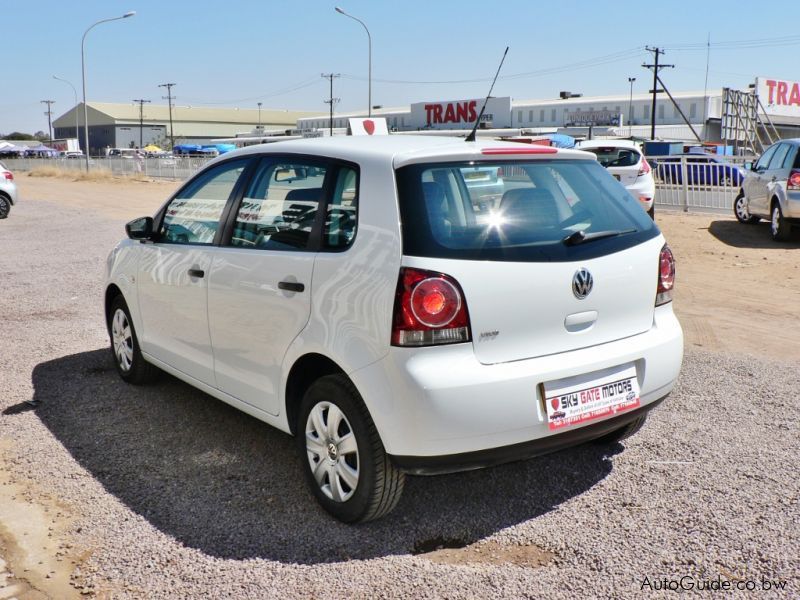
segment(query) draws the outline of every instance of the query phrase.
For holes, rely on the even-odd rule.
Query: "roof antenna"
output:
[[[509,47],[507,46],[505,50],[499,66],[498,67],[496,74],[492,83],[488,94],[484,102],[480,112],[473,128],[469,135],[466,137],[465,141],[470,142],[474,142],[476,139],[476,132],[485,110],[487,102],[490,97],[495,83],[508,51]]]

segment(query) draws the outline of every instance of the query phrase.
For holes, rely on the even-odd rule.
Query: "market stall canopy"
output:
[[[149,144],[143,148],[144,151],[149,152],[163,152],[163,149],[162,149],[156,145],[153,144]]]

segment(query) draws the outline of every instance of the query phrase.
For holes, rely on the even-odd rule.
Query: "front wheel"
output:
[[[143,358],[128,307],[123,297],[119,295],[112,301],[108,317],[108,326],[111,344],[111,350],[118,373],[123,380],[132,384],[140,384],[149,383],[157,377],[158,369]]]
[[[342,375],[330,375],[321,378],[311,385],[302,400],[297,423],[297,439],[307,483],[323,508],[336,518],[348,523],[369,521],[384,516],[396,506],[402,494],[405,477],[391,462],[384,448],[374,424],[358,392],[350,380]]]
[[[779,203],[776,200],[773,204],[771,216],[771,230],[772,238],[776,241],[788,241],[791,236],[791,225],[784,217]]]
[[[759,217],[750,214],[747,199],[741,191],[734,201],[734,212],[737,219],[740,223],[749,224],[754,224],[759,221]]]

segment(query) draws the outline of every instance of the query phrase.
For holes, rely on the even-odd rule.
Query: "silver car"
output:
[[[771,220],[771,236],[777,241],[787,241],[792,236],[792,227],[800,227],[800,151],[800,138],[781,141],[769,147],[752,167],[751,171],[742,183],[742,188],[734,203],[734,214],[741,223],[756,223],[762,218]]]
[[[13,174],[0,161],[0,220],[7,217],[11,208],[18,200],[17,188],[15,183]]]

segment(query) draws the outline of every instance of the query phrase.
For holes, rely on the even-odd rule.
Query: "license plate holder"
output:
[[[634,364],[630,363],[590,373],[543,383],[546,414],[549,430],[556,430],[611,416],[640,407],[640,390]]]

